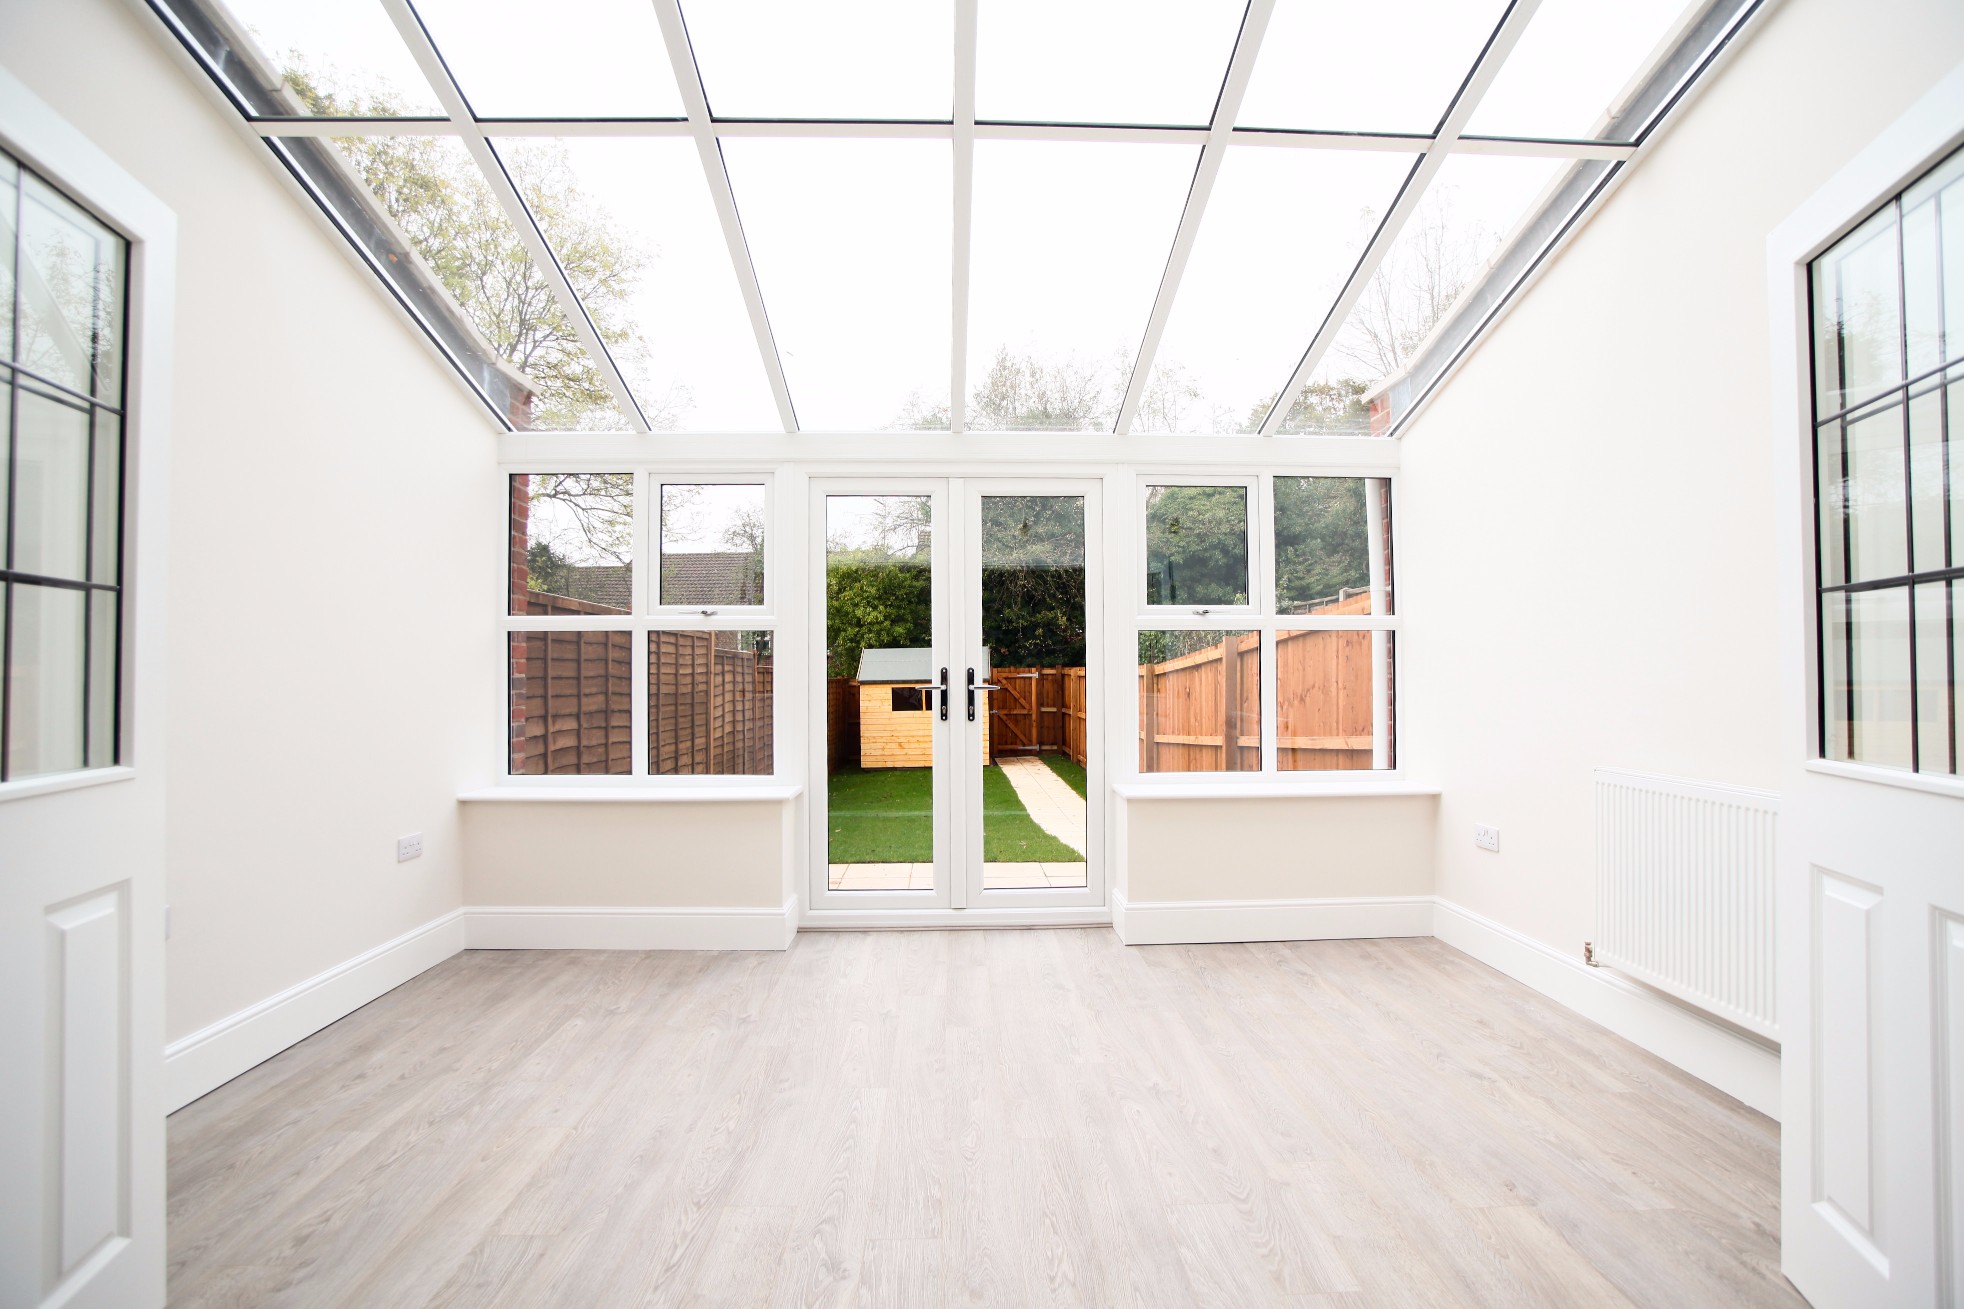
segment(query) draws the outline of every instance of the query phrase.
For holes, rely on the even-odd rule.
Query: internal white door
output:
[[[1080,910],[1104,904],[1097,740],[1100,639],[1097,481],[1047,479],[813,479],[812,629],[815,633],[809,906],[814,910],[927,915],[931,919]]]

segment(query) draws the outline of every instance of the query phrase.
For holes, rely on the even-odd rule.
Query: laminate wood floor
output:
[[[1804,1304],[1777,1272],[1777,1124],[1433,939],[1126,948],[1107,929],[806,934],[777,953],[467,952],[444,963],[173,1115],[170,1121],[170,1301],[180,1306],[1035,1306],[1743,1306]]]

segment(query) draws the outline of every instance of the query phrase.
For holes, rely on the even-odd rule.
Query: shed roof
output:
[[[927,648],[862,649],[856,679],[863,683],[923,683],[931,681],[931,650]]]

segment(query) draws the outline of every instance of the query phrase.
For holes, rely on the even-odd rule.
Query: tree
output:
[[[1301,388],[1284,420],[1283,430],[1292,433],[1354,435],[1368,432],[1370,428],[1369,410],[1363,399],[1371,384],[1365,379],[1344,376],[1338,380],[1309,382]],[[1253,407],[1246,430],[1258,430],[1276,398],[1272,396]]]
[[[1455,217],[1456,188],[1436,186],[1427,192],[1406,228],[1365,289],[1336,343],[1334,352],[1375,379],[1403,369],[1423,341],[1480,274],[1499,237],[1484,222]]]
[[[1277,604],[1281,612],[1303,613],[1337,598],[1341,592],[1362,590],[1370,583],[1367,496],[1372,485],[1364,479],[1348,477],[1280,477],[1274,478]]]
[[[985,496],[981,506],[982,638],[994,664],[1012,667],[1081,667],[1085,660],[1086,595],[1084,505],[1076,496]]]
[[[602,374],[514,226],[473,161],[453,139],[437,137],[336,137],[335,144],[491,350],[535,383],[532,426],[542,429],[608,430],[626,426]],[[577,188],[564,146],[548,141],[529,141],[501,148],[501,160],[553,248],[554,254],[602,341],[623,371],[633,376],[651,427],[672,429],[690,403],[685,388],[664,391],[645,384],[650,355],[628,312],[646,259],[615,235],[611,216]],[[397,114],[402,110],[392,91],[335,92],[292,56],[285,80],[309,114],[370,116]]]
[[[1148,490],[1146,518],[1148,603],[1205,606],[1247,603],[1249,582],[1247,524],[1252,507],[1242,486],[1155,486]]]

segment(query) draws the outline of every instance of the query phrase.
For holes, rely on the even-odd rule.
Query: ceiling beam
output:
[[[1117,434],[1127,434],[1139,406],[1213,187],[1234,132],[1234,126],[1276,0],[1249,0],[1203,145],[1183,212],[1113,430]]]
[[[956,0],[954,53],[953,198],[952,208],[950,430],[955,436],[964,433],[972,236],[978,10],[978,0]]]
[[[1537,10],[1540,0],[1514,0],[1447,112],[1435,137],[1434,147],[1422,157],[1384,219],[1260,427],[1262,436],[1277,435],[1299,394],[1334,343],[1347,319],[1448,157],[1452,156],[1464,129]]]
[[[396,28],[478,166],[492,194],[512,224],[559,307],[592,360],[619,409],[634,431],[644,433],[652,430],[611,355],[526,204],[473,117],[463,94],[407,0],[380,0]]]
[[[798,422],[754,266],[741,225],[731,185],[678,0],[652,0],[705,177],[722,228],[732,266],[746,306],[761,359],[785,433],[796,433]]]

